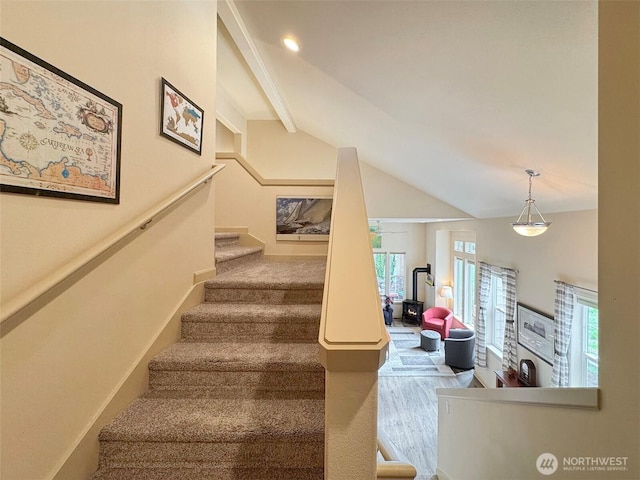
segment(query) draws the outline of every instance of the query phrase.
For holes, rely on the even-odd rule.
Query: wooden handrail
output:
[[[0,325],[24,310],[31,304],[43,296],[47,292],[56,287],[88,265],[95,259],[124,240],[138,230],[143,230],[152,222],[164,212],[186,197],[199,187],[205,184],[227,165],[214,165],[211,170],[201,175],[167,199],[145,213],[94,246],[83,252],[68,263],[7,302],[2,308],[0,314]],[[7,332],[3,327],[2,336]]]
[[[385,434],[379,428],[377,442],[378,450],[384,461],[378,461],[377,468],[377,480],[394,479],[414,479],[417,474],[416,468],[409,461],[395,446]]]

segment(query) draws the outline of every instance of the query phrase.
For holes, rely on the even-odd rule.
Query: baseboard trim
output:
[[[216,276],[216,268],[215,267],[206,269],[194,272],[193,279],[193,283],[196,284],[209,280],[210,280]]]
[[[436,474],[438,478],[438,480],[453,480],[451,477],[441,470],[442,469],[437,468],[436,470]]]
[[[191,287],[180,300],[173,312],[151,340],[140,356],[132,365],[92,419],[75,441],[58,468],[52,471],[56,472],[50,478],[56,480],[85,479],[95,471],[98,465],[99,444],[98,436],[101,429],[133,401],[145,393],[148,389],[148,364],[151,359],[163,350],[180,339],[181,323],[181,315],[186,311],[202,302],[204,297],[204,282],[199,282]],[[202,272],[195,272],[194,279],[197,274]]]
[[[475,371],[474,372],[474,378],[481,384],[482,384],[484,388],[489,388],[481,378],[477,375]]]

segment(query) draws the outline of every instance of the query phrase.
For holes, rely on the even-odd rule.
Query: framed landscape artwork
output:
[[[277,196],[276,201],[276,240],[313,241],[329,241],[332,206],[332,197],[293,197]]]
[[[518,331],[518,343],[531,352],[549,364],[553,365],[555,333],[554,331],[555,323],[553,317],[518,302],[517,307]]]
[[[119,204],[122,105],[109,97],[3,38],[0,38],[0,70],[2,74],[2,87],[0,91],[0,191]]]
[[[204,111],[172,85],[167,80],[162,77],[161,102],[161,135],[201,155],[202,151],[202,132],[204,117]]]

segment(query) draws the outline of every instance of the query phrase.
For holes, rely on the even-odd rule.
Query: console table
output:
[[[507,371],[494,371],[496,378],[496,388],[502,388],[523,387],[527,387],[530,385],[527,385],[520,380],[519,380],[517,375],[510,377]]]

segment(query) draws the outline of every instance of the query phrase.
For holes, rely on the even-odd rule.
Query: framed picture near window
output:
[[[553,365],[555,335],[554,328],[555,326],[554,317],[520,303],[517,306],[518,332],[518,343],[550,365]]]
[[[165,79],[162,77],[161,102],[161,135],[201,155],[202,149],[204,111]]]

